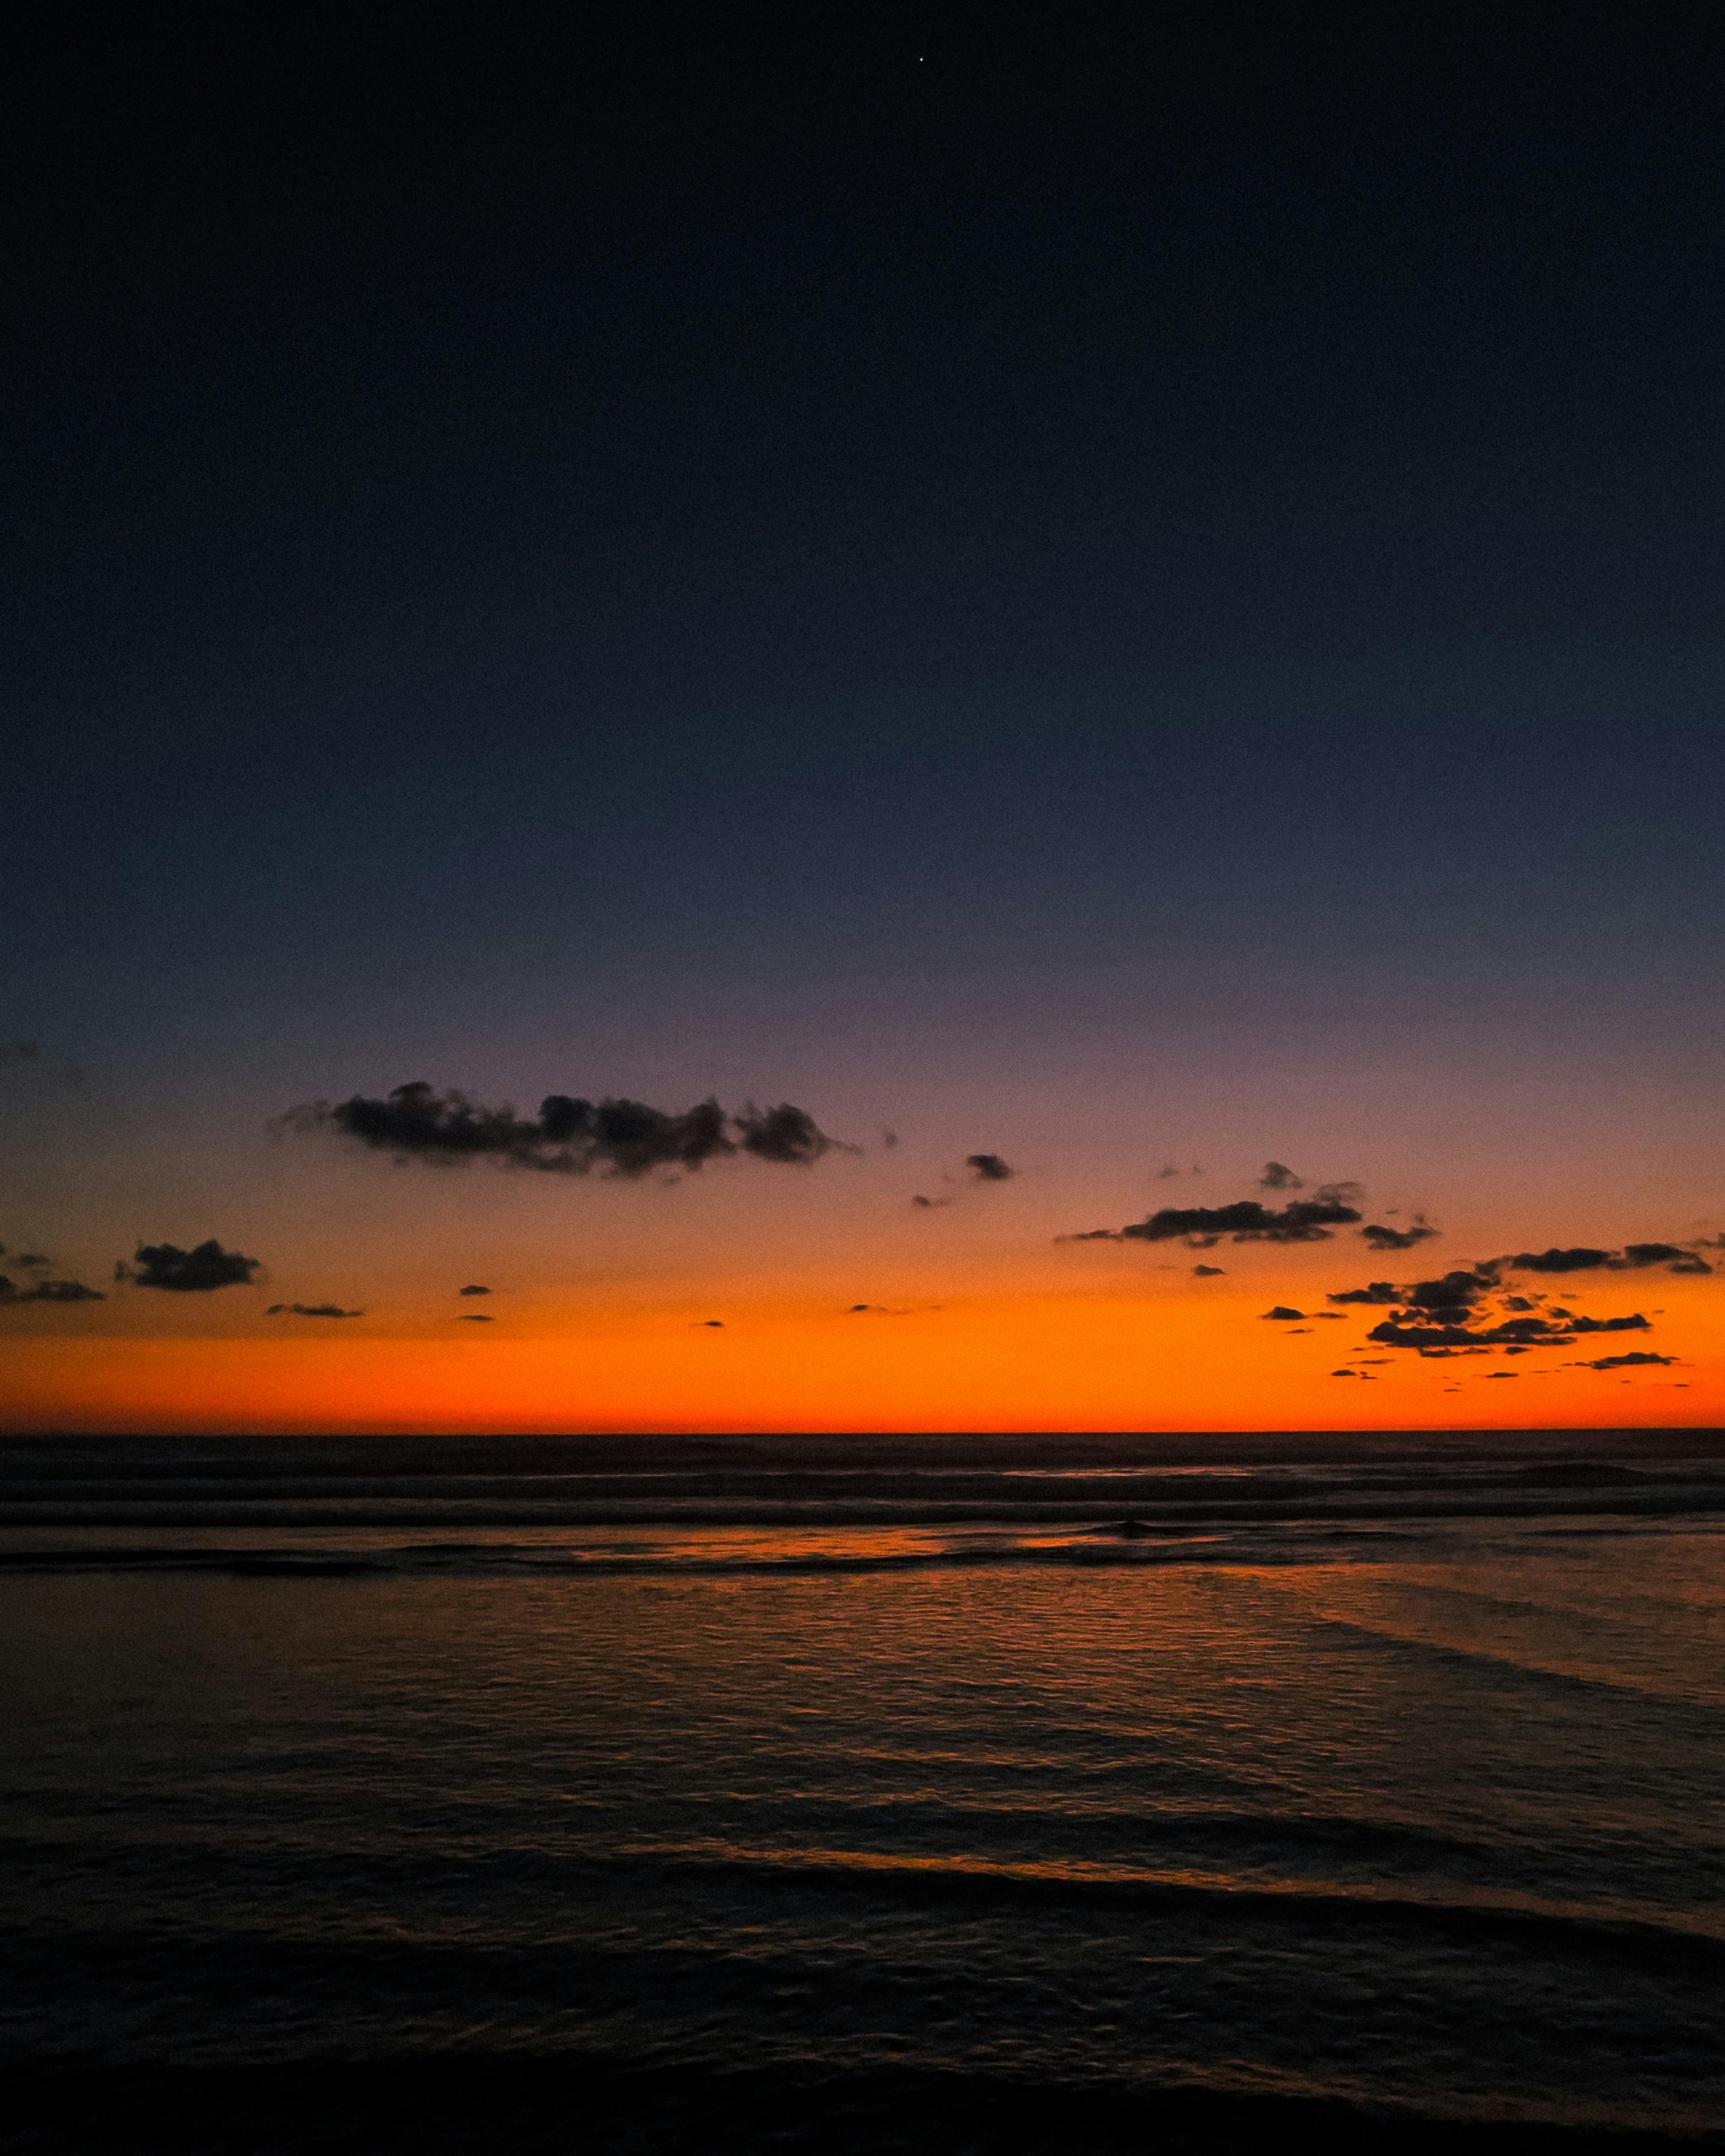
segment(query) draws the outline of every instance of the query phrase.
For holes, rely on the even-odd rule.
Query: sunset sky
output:
[[[1722,1081],[1721,143],[1697,55],[1717,25],[1539,50],[1253,12],[1077,35],[982,11],[838,13],[793,34],[696,12],[609,29],[547,17],[538,66],[502,74],[453,13],[408,53],[388,27],[283,23],[273,52],[201,36],[196,60],[136,24],[25,116],[22,145],[53,214],[9,272],[31,349],[1,424],[28,505],[4,535],[8,649],[0,1091],[0,1430],[1322,1429],[1725,1423],[1725,1178]],[[696,1165],[568,1141],[547,1097],[724,1111],[718,1148]],[[449,1093],[512,1117],[452,1152]],[[1245,1203],[1260,1216],[1122,1230]],[[410,1130],[392,1090],[434,1089]]]

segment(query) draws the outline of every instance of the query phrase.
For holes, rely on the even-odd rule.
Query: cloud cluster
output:
[[[805,1111],[788,1102],[762,1109],[752,1103],[729,1115],[711,1098],[677,1113],[626,1099],[607,1097],[597,1102],[555,1093],[544,1098],[536,1117],[521,1117],[507,1105],[489,1109],[457,1090],[440,1093],[423,1081],[396,1087],[383,1099],[357,1096],[336,1104],[317,1102],[294,1109],[282,1120],[296,1131],[329,1129],[398,1159],[451,1165],[485,1158],[511,1166],[572,1176],[599,1172],[632,1179],[660,1168],[697,1169],[713,1159],[739,1154],[776,1164],[809,1165],[836,1147]]]
[[[1490,1353],[1499,1348],[1510,1356],[1572,1342],[1587,1335],[1651,1330],[1648,1318],[1639,1312],[1607,1319],[1580,1315],[1538,1298],[1504,1291],[1503,1272],[1523,1264],[1520,1258],[1486,1260],[1403,1286],[1377,1280],[1362,1287],[1329,1293],[1332,1305],[1389,1306],[1389,1315],[1369,1331],[1368,1339],[1381,1345],[1430,1356]],[[1602,1268],[1625,1269],[1615,1253],[1591,1250],[1548,1252],[1544,1270],[1563,1272]],[[1674,1245],[1631,1245],[1640,1265],[1661,1263]]]
[[[115,1278],[143,1287],[182,1292],[208,1292],[229,1286],[249,1286],[262,1261],[224,1249],[217,1240],[211,1238],[189,1251],[169,1244],[138,1246],[131,1265],[121,1260],[116,1266]]]

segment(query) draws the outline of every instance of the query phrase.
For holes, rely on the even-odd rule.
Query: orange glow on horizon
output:
[[[1676,1368],[1603,1373],[1574,1368],[1574,1349],[1519,1358],[1513,1383],[1488,1374],[1500,1362],[1387,1358],[1369,1379],[1329,1375],[1361,1348],[1358,1325],[1317,1323],[1301,1334],[1261,1322],[1261,1291],[1254,1297],[995,1296],[903,1317],[738,1311],[716,1329],[683,1313],[587,1321],[584,1329],[468,1337],[15,1337],[0,1342],[0,1427],[8,1431],[408,1432],[1301,1430],[1708,1425],[1725,1420],[1725,1358],[1715,1355]]]

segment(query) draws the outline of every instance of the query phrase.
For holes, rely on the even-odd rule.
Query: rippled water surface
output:
[[[1572,1440],[1510,1457],[1199,1462],[952,1458],[918,1489],[896,1460],[835,1470],[825,1491],[785,1488],[783,1464],[657,1462],[658,1493],[608,1466],[580,1490],[481,1475],[482,1495],[414,1460],[381,1476],[370,1455],[321,1476],[285,1452],[270,1473],[152,1455],[11,1456],[0,1515],[5,1984],[0,2039],[14,2061],[206,2064],[526,2051],[686,2071],[950,2074],[1029,2087],[1324,2097],[1414,2116],[1711,2133],[1725,2120],[1725,1501],[1702,1445],[1676,1459]]]

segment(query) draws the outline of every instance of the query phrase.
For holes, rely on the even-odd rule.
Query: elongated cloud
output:
[[[730,1115],[711,1099],[676,1113],[627,1099],[608,1097],[597,1102],[557,1093],[545,1097],[536,1117],[520,1117],[511,1106],[486,1107],[458,1090],[440,1093],[423,1081],[393,1088],[382,1100],[358,1095],[336,1105],[321,1101],[294,1109],[283,1119],[288,1127],[303,1131],[328,1129],[398,1158],[451,1166],[485,1158],[511,1166],[570,1176],[599,1171],[627,1179],[660,1168],[698,1169],[710,1161],[738,1153],[778,1164],[809,1165],[836,1147],[805,1111],[788,1102],[762,1109],[752,1103]]]
[[[260,1268],[261,1261],[223,1248],[218,1240],[211,1239],[187,1251],[171,1244],[139,1246],[131,1265],[122,1260],[116,1265],[116,1281],[128,1281],[139,1286],[180,1292],[208,1292],[229,1286],[250,1286],[252,1275]]]
[[[282,1314],[290,1314],[305,1318],[320,1319],[350,1319],[365,1315],[364,1310],[342,1308],[331,1303],[313,1306],[280,1303],[268,1307],[264,1315],[272,1317]]]
[[[1678,1360],[1676,1357],[1651,1352],[1632,1351],[1619,1355],[1608,1355],[1570,1366],[1603,1371],[1630,1367],[1653,1365],[1671,1366]]]
[[[1627,1244],[1621,1250],[1583,1246],[1565,1248],[1552,1247],[1541,1253],[1525,1252],[1495,1261],[1507,1270],[1549,1275],[1559,1275],[1582,1271],[1644,1270],[1661,1264],[1680,1274],[1712,1273],[1712,1266],[1686,1248],[1663,1241]]]
[[[1287,1244],[1327,1240],[1332,1226],[1359,1223],[1361,1213],[1342,1196],[1343,1186],[1335,1186],[1307,1199],[1297,1199],[1278,1209],[1251,1199],[1217,1207],[1163,1208],[1139,1223],[1127,1224],[1120,1232],[1123,1238],[1153,1242],[1186,1239],[1202,1247],[1228,1236],[1236,1242],[1264,1241]]]
[[[1473,1327],[1445,1319],[1428,1319],[1404,1312],[1371,1329],[1368,1339],[1393,1348],[1423,1350],[1517,1345],[1538,1347],[1568,1344],[1582,1335],[1651,1330],[1648,1319],[1640,1313],[1604,1320],[1564,1315],[1510,1318],[1497,1323]]]

